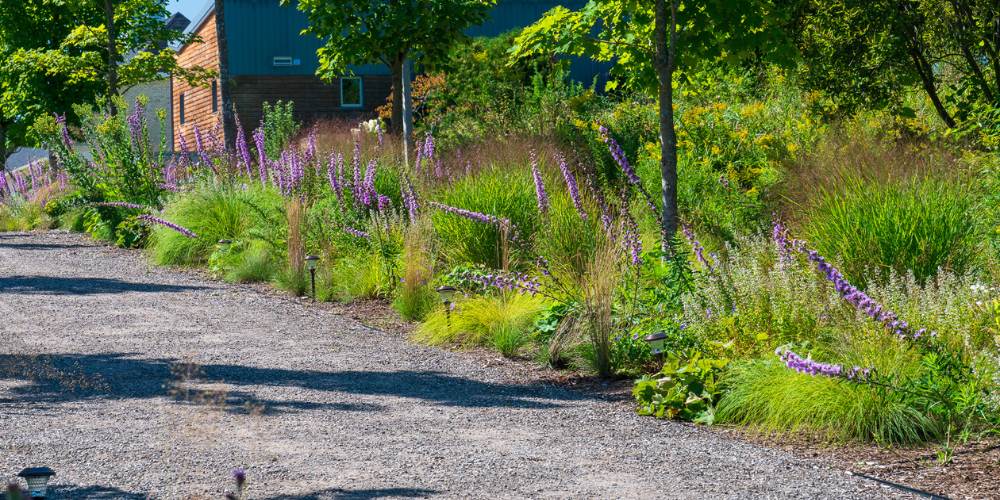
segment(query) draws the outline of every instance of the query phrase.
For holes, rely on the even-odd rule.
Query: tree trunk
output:
[[[662,215],[661,224],[662,239],[661,246],[664,252],[668,252],[679,224],[677,201],[677,144],[673,113],[673,92],[672,85],[676,59],[677,27],[676,20],[679,0],[670,0],[669,12],[666,0],[655,0],[655,35],[656,53],[654,62],[658,80],[659,114],[659,123],[661,158],[660,162],[661,174]],[[667,32],[669,28],[669,43]]]
[[[107,47],[108,65],[106,78],[108,103],[108,108],[111,115],[117,115],[118,111],[117,106],[112,98],[118,95],[118,56],[116,43],[118,34],[115,19],[115,0],[104,0],[105,20],[107,35]]]
[[[933,69],[920,52],[918,48],[911,45],[908,49],[908,51],[913,61],[925,91],[930,98],[936,110],[940,117],[949,128],[955,128],[957,123],[944,106],[937,92],[933,73]]]
[[[391,68],[393,85],[392,86],[392,111],[390,127],[390,131],[395,134],[401,134],[403,130],[402,118],[403,94],[401,83],[403,76],[403,67],[404,57],[400,54],[393,59]]]
[[[6,141],[6,126],[0,123],[0,174],[6,171],[6,162],[13,151],[8,151]]]
[[[219,68],[218,90],[220,97],[221,115],[223,135],[223,143],[228,151],[235,150],[235,142],[236,128],[234,115],[235,111],[230,94],[228,59],[228,44],[227,44],[224,6],[225,2],[221,0],[215,0],[216,35],[218,52]]]
[[[413,65],[412,60],[407,58],[403,64],[401,79],[397,82],[401,88],[402,117],[404,152],[404,156],[405,162],[409,165],[411,158],[414,154],[413,120],[411,88],[412,68]]]

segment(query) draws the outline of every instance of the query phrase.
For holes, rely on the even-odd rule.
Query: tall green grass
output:
[[[467,346],[492,346],[508,357],[518,354],[523,346],[531,340],[535,321],[545,308],[545,301],[540,297],[517,293],[506,293],[499,295],[490,295],[478,296],[458,302],[450,315],[442,308],[430,313],[414,334],[414,340],[431,345],[455,343]]]
[[[898,392],[879,387],[850,383],[821,376],[802,374],[788,369],[777,359],[766,359],[741,364],[731,369],[724,380],[726,391],[717,408],[716,422],[748,425],[764,431],[779,432],[803,432],[840,441],[873,441],[884,445],[918,443],[941,436],[942,430],[940,424],[921,410],[914,402]]]
[[[521,244],[511,244],[515,259],[519,256],[518,251],[536,231],[538,222],[537,204],[529,171],[525,169],[501,168],[495,167],[483,171],[476,175],[463,178],[443,190],[435,199],[447,205],[509,219],[515,227]],[[503,255],[501,241],[501,232],[495,225],[481,223],[443,212],[435,212],[432,219],[440,244],[440,251],[450,263],[457,264],[469,263],[480,264],[493,268],[502,268]]]
[[[844,275],[854,283],[864,284],[873,279],[883,282],[893,270],[898,273],[912,272],[920,282],[935,275],[940,268],[961,274],[970,268],[979,255],[980,233],[974,208],[975,194],[964,184],[924,178],[898,183],[878,183],[854,179],[848,181],[840,190],[824,192],[816,205],[808,213],[804,232],[812,246],[823,255],[836,259]]]
[[[163,265],[188,265],[204,263],[215,250],[218,240],[247,241],[259,238],[261,231],[271,233],[275,220],[266,219],[266,214],[280,214],[282,203],[280,195],[272,189],[252,185],[244,189],[233,186],[205,183],[188,192],[180,193],[167,204],[163,217],[196,233],[198,238],[188,238],[168,228],[158,227],[153,231],[150,241],[149,251],[155,263]]]

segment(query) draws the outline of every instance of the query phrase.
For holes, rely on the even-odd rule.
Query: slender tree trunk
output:
[[[970,49],[966,44],[964,40],[958,42],[961,46],[961,51],[974,76],[977,83],[983,92],[985,97],[991,102],[995,102],[994,94],[983,72]]]
[[[915,66],[923,87],[930,99],[940,117],[949,128],[955,128],[957,123],[944,106],[937,91],[932,67],[926,60],[917,48],[912,45],[907,49]]]
[[[225,2],[221,0],[215,0],[215,10],[216,32],[219,66],[219,74],[218,89],[220,101],[223,136],[223,143],[227,150],[231,151],[235,149],[236,128],[234,115],[235,111],[230,94],[229,80],[228,53],[224,6]]]
[[[118,109],[112,98],[118,95],[119,90],[118,73],[118,67],[117,38],[118,34],[115,19],[115,0],[104,0],[105,21],[107,36],[107,47],[108,65],[106,78],[108,103],[108,108],[111,115],[117,115]]]
[[[673,113],[673,74],[675,69],[677,36],[676,23],[679,0],[655,0],[655,37],[656,51],[654,64],[658,79],[659,115],[659,124],[661,155],[660,165],[661,169],[661,190],[663,210],[661,224],[662,248],[665,252],[670,250],[670,244],[676,233],[679,223],[677,200],[677,144]],[[669,10],[667,5],[670,1]]]
[[[399,54],[393,58],[391,70],[393,83],[392,88],[392,111],[390,127],[390,131],[395,134],[401,134],[403,131],[402,115],[403,98],[402,81],[404,56]]]
[[[404,61],[401,79],[398,83],[401,88],[403,138],[404,146],[404,159],[408,165],[414,152],[413,135],[413,121],[411,87],[412,70],[413,66],[412,60],[408,58]]]
[[[6,170],[6,162],[9,157],[13,151],[9,151],[7,147],[6,140],[6,125],[0,123],[0,175]]]

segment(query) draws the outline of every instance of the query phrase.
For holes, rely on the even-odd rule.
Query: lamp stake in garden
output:
[[[311,288],[311,294],[313,301],[316,301],[316,289],[315,278],[317,266],[319,260],[319,256],[311,255],[305,256],[305,261],[310,274]]]
[[[662,362],[664,348],[666,343],[667,335],[665,332],[659,331],[644,337],[645,342],[650,346],[651,353],[655,356]]]
[[[34,467],[32,468],[26,468],[19,473],[18,476],[24,478],[28,485],[29,495],[29,499],[45,499],[47,496],[47,484],[50,478],[56,474],[50,467]]]
[[[458,290],[454,287],[445,285],[437,288],[436,290],[445,307],[447,325],[450,327],[450,312],[454,295]]]

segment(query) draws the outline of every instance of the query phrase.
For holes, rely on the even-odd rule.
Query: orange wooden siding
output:
[[[204,139],[218,125],[221,116],[218,108],[214,113],[212,107],[213,99],[211,82],[202,87],[193,87],[183,80],[174,78],[172,84],[172,118],[174,134],[174,151],[179,151],[182,133],[190,152],[195,148],[194,127],[198,126]],[[215,16],[213,12],[195,32],[201,41],[188,44],[181,49],[177,56],[178,65],[182,67],[194,67],[198,66],[219,72],[219,56]],[[183,93],[185,104],[185,123],[180,122],[180,97]],[[221,108],[221,95],[217,95],[218,107]]]

